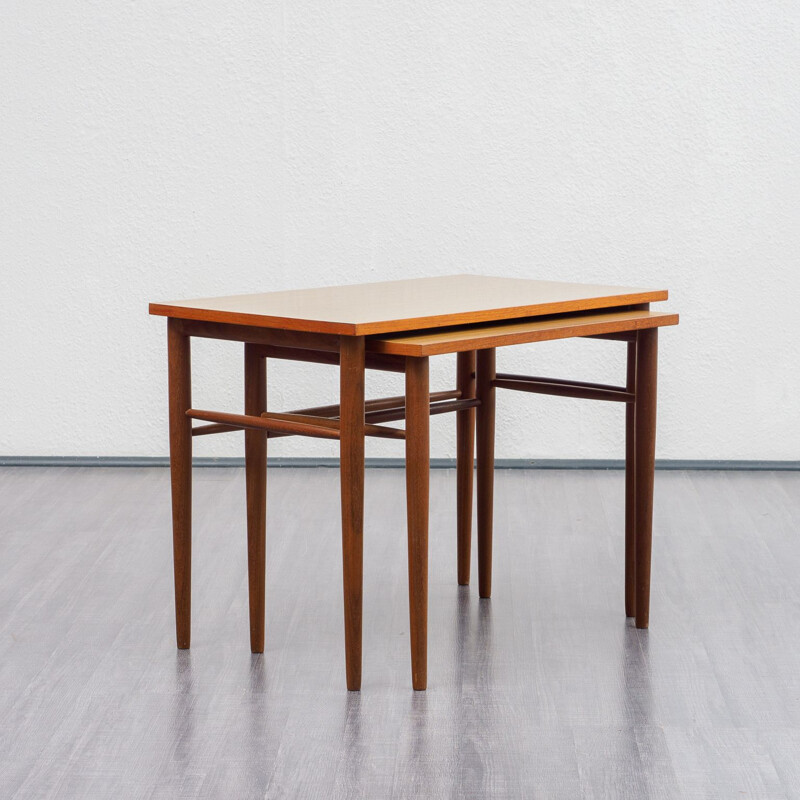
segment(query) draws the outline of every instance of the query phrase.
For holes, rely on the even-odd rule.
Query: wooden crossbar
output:
[[[312,426],[317,425],[337,432],[337,439],[341,421],[337,419],[332,419],[315,416],[290,413],[279,413],[265,412],[260,416],[273,420],[291,422],[298,420],[303,420],[305,424]],[[380,438],[405,439],[405,430],[390,428],[372,424],[364,424],[365,435]]]
[[[189,409],[185,414],[191,418],[219,424],[230,430],[241,429],[261,430],[269,434],[302,435],[319,438],[339,439],[339,421],[307,415],[264,412],[260,417],[195,409]],[[405,439],[405,431],[371,424],[365,424],[364,429],[365,435],[382,438]],[[223,432],[219,429],[211,432]]]
[[[213,423],[209,424],[192,427],[192,436],[198,436],[230,432],[240,431],[244,429],[238,426],[220,424],[222,423]]]
[[[216,423],[220,423],[233,429],[247,429],[289,434],[305,435],[319,438],[338,439],[339,435],[338,424],[332,427],[321,424],[319,419],[309,418],[298,415],[298,419],[278,419],[273,416],[269,418],[246,415],[195,409],[189,409],[185,414],[191,418]]]
[[[328,430],[338,430],[338,417],[340,408],[338,404],[294,410],[280,414],[267,414],[273,419],[294,422],[300,421],[309,424],[316,424]],[[192,409],[187,415],[197,419],[207,420],[216,419],[209,424],[197,426],[192,429],[192,436],[198,436],[243,430],[246,426],[241,421],[247,415],[234,415]],[[405,395],[391,397],[377,398],[365,402],[365,423],[398,421],[405,418]],[[458,389],[430,393],[430,414],[434,415],[471,408],[478,404],[474,399],[460,400],[461,393]],[[387,438],[403,438],[397,429],[383,428],[376,425],[366,425],[365,430],[366,435]],[[293,435],[303,435],[303,432],[274,427],[266,428],[261,421],[254,423],[257,430],[265,430],[269,438],[277,438]],[[320,438],[337,438],[322,433]],[[233,417],[237,420],[236,424],[228,419]],[[262,420],[253,416],[252,420]],[[334,421],[334,425],[326,424]],[[220,417],[225,416],[224,422]]]
[[[432,403],[430,407],[430,416],[476,407],[480,402],[476,399],[456,399],[451,401]],[[405,419],[406,413],[405,405],[394,408],[390,408],[373,411],[366,414],[366,418],[372,422],[390,422]]]
[[[384,409],[401,407],[405,405],[405,395],[373,399],[365,402],[365,413]],[[338,417],[340,410],[340,405],[321,406],[301,409],[288,412],[294,414],[303,414],[324,417]],[[461,393],[457,390],[435,392],[430,394],[430,402],[460,398]]]
[[[583,399],[603,400],[630,403],[634,401],[635,397],[634,393],[628,391],[623,387],[577,381],[498,373],[492,384],[497,388]]]

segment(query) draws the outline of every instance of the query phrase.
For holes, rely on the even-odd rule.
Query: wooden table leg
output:
[[[636,613],[635,592],[635,403],[626,403],[625,472],[625,612],[627,617],[634,617]],[[626,391],[636,393],[636,360],[637,348],[635,340],[627,343],[627,370]]]
[[[245,454],[247,513],[247,546],[251,653],[263,653],[265,633],[266,483],[267,438],[264,432],[253,430],[245,430]],[[258,416],[267,409],[266,371],[266,359],[258,353],[258,346],[245,343],[244,348],[244,376],[245,414]]]
[[[412,683],[414,690],[425,690],[427,685],[427,617],[428,595],[428,530],[429,508],[429,363],[428,358],[406,358],[406,461],[409,595]]]
[[[472,514],[474,452],[475,408],[456,411],[457,465],[457,577],[459,585],[468,585],[470,581]],[[461,392],[460,399],[475,398],[475,371],[476,355],[475,350],[457,353],[457,389]]]
[[[191,406],[191,384],[190,339],[182,331],[178,320],[168,319],[168,375],[169,397],[170,464],[171,478],[173,537],[174,580],[177,645],[179,649],[188,649],[190,645],[191,613],[191,576],[192,446],[191,419],[185,413]]]
[[[362,646],[363,554],[364,460],[364,430],[365,418],[364,397],[365,345],[363,337],[342,336],[340,346],[340,467],[343,559],[345,645],[347,686],[349,691],[359,691],[361,686]]]
[[[494,349],[478,350],[476,372],[476,394],[481,404],[477,407],[477,525],[479,592],[481,598],[491,597],[492,569],[493,502],[495,417],[495,390],[493,383],[496,373]]]
[[[636,628],[647,628],[649,623],[650,580],[656,423],[657,357],[657,346],[658,328],[639,331],[637,335],[635,421],[635,621]]]

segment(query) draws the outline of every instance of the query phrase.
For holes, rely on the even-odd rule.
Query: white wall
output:
[[[165,321],[147,316],[147,301],[461,272],[667,287],[683,323],[662,333],[659,458],[800,459],[800,157],[800,4],[793,2],[560,2],[556,0],[409,2],[156,2],[152,0],[25,1],[0,5],[0,455],[156,455],[167,453]],[[623,417],[619,406],[516,395],[501,396],[497,446],[500,457],[620,457]],[[590,380],[622,380],[623,346],[595,341],[546,344],[500,353],[502,369]],[[238,410],[242,404],[240,345],[200,342],[194,348],[196,406]],[[275,409],[335,399],[336,370],[277,363],[272,370],[271,403]],[[331,443],[294,439],[274,443],[273,455],[334,455]],[[234,434],[197,440],[198,455],[240,455],[241,436]],[[433,456],[453,456],[452,420],[434,420]],[[368,390],[400,392],[400,378],[370,375]],[[367,455],[402,455],[399,443],[369,441]],[[453,366],[446,356],[434,362],[434,384],[445,387]]]

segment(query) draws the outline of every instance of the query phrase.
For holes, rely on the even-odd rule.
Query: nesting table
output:
[[[291,434],[340,440],[345,653],[347,689],[360,690],[363,550],[364,450],[366,436],[405,440],[408,531],[408,560],[412,686],[420,691],[427,686],[427,606],[429,467],[429,416],[454,411],[457,431],[457,582],[469,584],[474,455],[477,463],[477,530],[479,595],[487,599],[491,592],[495,396],[498,389],[620,402],[626,407],[625,610],[639,628],[648,627],[655,439],[658,327],[678,324],[677,314],[650,311],[649,304],[667,299],[667,291],[470,275],[448,276],[150,304],[150,314],[167,316],[170,454],[177,647],[190,646],[192,437],[241,430],[245,431],[250,642],[252,653],[264,651],[265,616],[266,440]],[[496,348],[579,336],[626,342],[627,385],[618,386],[495,372]],[[191,399],[190,337],[230,340],[244,343],[244,412],[194,409]],[[340,365],[339,403],[278,413],[267,410],[267,358]],[[405,374],[404,396],[365,400],[364,381],[366,368]],[[456,385],[452,390],[429,392],[429,357],[456,353]],[[383,424],[405,419],[405,430]]]

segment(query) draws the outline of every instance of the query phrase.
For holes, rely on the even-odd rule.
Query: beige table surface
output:
[[[169,317],[312,332],[351,335],[355,336],[466,324],[654,302],[667,299],[669,293],[665,290],[470,275],[465,274],[384,282],[208,298],[151,304],[149,313]]]

